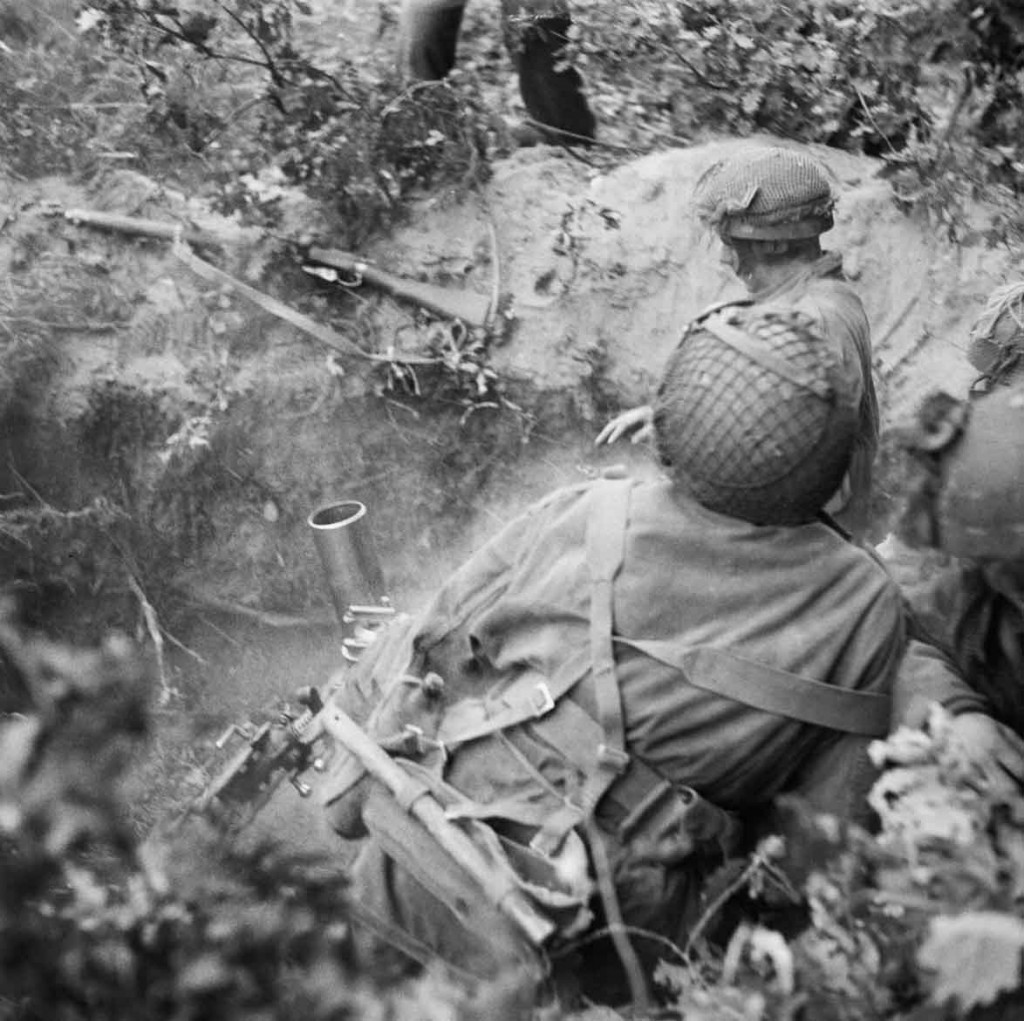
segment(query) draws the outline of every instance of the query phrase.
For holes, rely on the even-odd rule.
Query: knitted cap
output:
[[[696,183],[697,215],[725,238],[764,240],[788,240],[815,237],[832,228],[835,198],[827,171],[817,160],[791,149],[776,147],[759,147],[749,149],[713,164]]]
[[[750,307],[730,307],[692,323],[669,363],[660,386],[655,408],[656,443],[667,472],[681,488],[711,510],[760,524],[798,524],[813,519],[841,485],[851,457],[857,425],[857,411],[835,355],[815,332],[812,320],[798,312]]]

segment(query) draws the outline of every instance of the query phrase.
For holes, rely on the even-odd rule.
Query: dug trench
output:
[[[656,471],[650,453],[638,447],[595,448],[594,435],[611,414],[645,400],[683,325],[704,306],[739,293],[691,212],[695,179],[737,141],[658,153],[601,175],[553,148],[527,149],[498,164],[487,186],[468,195],[424,202],[405,225],[360,254],[397,274],[489,297],[501,323],[487,333],[465,329],[366,287],[344,287],[311,277],[281,245],[137,175],[109,171],[82,185],[54,179],[0,183],[0,275],[7,281],[0,307],[9,352],[0,374],[4,450],[0,470],[0,581],[20,591],[26,617],[57,635],[86,641],[112,626],[137,636],[154,658],[155,734],[130,783],[133,820],[142,831],[189,803],[220,760],[212,744],[228,725],[269,709],[304,685],[322,683],[340,663],[340,634],[307,520],[314,509],[336,499],[363,502],[394,607],[412,612],[461,560],[538,495],[621,464],[637,474]],[[843,197],[828,248],[840,251],[872,321],[879,391],[887,430],[935,386],[962,392],[972,378],[962,350],[970,323],[990,290],[1014,277],[1006,251],[952,245],[898,211],[872,160],[822,149]],[[247,284],[335,327],[381,357],[374,362],[336,352],[234,289],[199,278],[165,241],[96,230],[62,215],[75,207],[185,224],[220,233],[231,242],[198,254]],[[330,848],[318,815],[285,784],[255,828],[302,849]],[[883,441],[876,536],[883,538],[899,485],[898,460]]]

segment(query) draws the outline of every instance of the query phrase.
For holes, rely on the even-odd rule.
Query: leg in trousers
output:
[[[583,93],[581,75],[573,68],[556,70],[559,53],[566,43],[571,21],[568,4],[563,0],[501,0],[505,40],[517,71],[521,96],[531,118],[538,123],[566,132],[581,139],[594,139],[596,131],[596,119]],[[552,140],[571,143],[574,139],[568,135],[560,138],[555,134]]]
[[[465,0],[403,0],[399,14],[400,62],[402,73],[416,81],[434,81],[443,79],[455,66],[458,36],[465,7]]]

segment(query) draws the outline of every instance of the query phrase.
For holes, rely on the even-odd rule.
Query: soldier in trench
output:
[[[835,195],[826,169],[813,158],[789,148],[755,146],[713,164],[699,179],[695,197],[699,217],[723,242],[723,260],[748,287],[747,303],[770,308],[791,308],[812,317],[822,338],[838,360],[858,410],[858,429],[849,472],[825,510],[858,539],[866,534],[870,520],[873,465],[878,442],[879,412],[872,371],[872,353],[869,323],[861,301],[843,276],[841,255],[823,251],[819,237],[832,228]],[[643,406],[619,415],[598,434],[597,444],[613,443],[626,436],[638,442],[651,436],[652,408]]]
[[[971,358],[994,388],[960,401],[941,391],[929,396],[922,404],[912,426],[900,432],[914,470],[897,538],[915,549],[941,550],[950,562],[925,582],[908,589],[908,597],[918,623],[955,662],[961,681],[945,687],[939,698],[933,686],[934,673],[922,662],[904,688],[900,717],[910,725],[922,725],[933,700],[969,718],[975,746],[989,748],[996,763],[1018,783],[1024,778],[1020,765],[1024,734],[1024,380],[1012,378],[1019,349],[1013,345],[1017,330],[1003,320],[1008,296],[1019,302],[1020,288],[1015,295],[999,294],[975,327]],[[1002,385],[996,382],[1008,371],[1010,379]]]
[[[595,138],[596,120],[583,93],[581,76],[574,68],[560,66],[560,55],[568,40],[571,17],[567,0],[501,0],[501,17],[504,40],[514,64],[523,101],[532,123],[520,126],[514,134],[521,145],[543,140],[571,145],[591,143]],[[403,72],[413,81],[436,81],[445,78],[455,66],[458,37],[467,0],[403,0],[399,14],[400,60]]]
[[[656,481],[604,480],[557,491],[514,521],[452,576],[423,612],[373,643],[335,697],[341,706],[410,767],[456,817],[487,833],[486,843],[558,925],[561,944],[580,940],[580,974],[593,975],[598,944],[584,938],[618,919],[650,936],[618,949],[629,974],[648,974],[669,940],[682,947],[700,911],[704,880],[726,857],[744,847],[755,821],[782,792],[800,795],[815,809],[866,822],[865,795],[873,778],[866,745],[890,730],[893,694],[909,643],[900,592],[877,559],[819,515],[848,470],[860,429],[860,396],[840,358],[803,313],[758,305],[726,307],[693,323],[669,361],[652,414],[655,442],[665,475]],[[539,982],[544,962],[497,911],[479,900],[439,854],[402,824],[370,831],[353,874],[363,950],[427,963],[437,956],[468,975],[492,976],[515,967]],[[371,783],[354,760],[341,756],[327,784],[328,819],[347,838],[364,836]]]

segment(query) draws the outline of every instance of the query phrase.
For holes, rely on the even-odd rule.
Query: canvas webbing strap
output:
[[[594,491],[594,503],[588,519],[586,537],[587,562],[591,577],[590,630],[591,675],[600,731],[595,764],[585,778],[575,806],[569,805],[553,814],[538,831],[530,846],[543,853],[550,853],[558,848],[568,831],[590,816],[603,795],[629,765],[629,757],[626,751],[621,699],[615,667],[613,643],[614,579],[623,562],[632,482],[628,480],[604,480]]]
[[[502,731],[522,723],[545,716],[569,690],[591,671],[595,672],[600,719],[611,739],[604,742],[605,747],[624,747],[620,706],[612,649],[612,579],[622,562],[629,494],[632,484],[629,480],[603,480],[593,489],[594,506],[587,524],[587,561],[592,580],[591,599],[590,648],[569,657],[557,672],[551,677],[525,668],[511,683],[496,694],[482,699],[463,699],[447,710],[438,728],[437,740],[448,748]],[[596,681],[599,660],[603,661],[603,681]],[[600,690],[603,686],[607,693],[603,716]]]
[[[436,739],[448,749],[470,741],[509,729],[519,724],[542,718],[554,709],[559,699],[586,675],[588,668],[586,652],[582,649],[579,654],[572,656],[554,676],[548,677],[536,670],[526,668],[507,686],[498,693],[481,699],[464,699],[452,705],[446,712],[438,727]]]
[[[603,823],[615,829],[639,806],[653,797],[673,788],[671,782],[641,759],[631,756],[625,771],[610,785],[601,801],[601,812]],[[604,740],[603,730],[592,715],[570,697],[561,702],[559,708],[562,725],[559,730],[558,749],[580,772],[589,773],[595,766],[596,750]],[[574,818],[579,819],[581,813],[576,809]],[[514,735],[511,742],[518,747]]]
[[[698,688],[720,695],[747,706],[802,722],[842,732],[874,737],[885,736],[889,730],[892,703],[889,695],[840,688],[743,658],[723,649],[707,646],[681,648],[674,642],[651,640],[627,640],[627,644],[648,655],[681,671],[689,683]]]
[[[768,345],[749,335],[744,331],[726,322],[722,315],[715,314],[702,321],[701,326],[731,348],[780,378],[785,380],[804,390],[808,390],[825,401],[834,397],[832,390],[827,383],[813,378],[805,373],[798,372],[792,362],[775,354]]]

